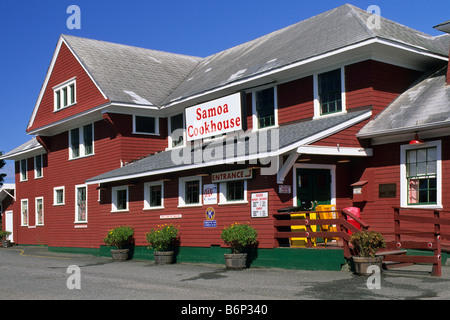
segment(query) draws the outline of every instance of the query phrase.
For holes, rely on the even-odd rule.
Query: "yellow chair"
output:
[[[307,238],[305,237],[294,237],[290,238],[290,246],[293,247],[306,247],[307,245]],[[306,232],[307,230],[305,225],[294,225],[292,226],[291,227],[291,231],[297,231]],[[291,214],[291,220],[300,219],[306,219],[306,213],[295,213]],[[309,213],[310,219],[317,219],[317,214],[315,213]],[[312,224],[311,229],[315,233],[317,229],[317,226]],[[311,243],[312,241],[313,246],[316,246],[316,240],[315,238],[311,238]]]
[[[338,218],[337,214],[336,207],[335,205],[320,205],[315,209],[318,211],[326,211],[324,212],[319,212],[319,218],[322,219],[336,219]],[[321,231],[337,232],[337,227],[334,225],[321,225]],[[339,239],[334,237],[332,238],[322,238],[324,239],[326,245],[327,241],[328,240],[335,240]]]

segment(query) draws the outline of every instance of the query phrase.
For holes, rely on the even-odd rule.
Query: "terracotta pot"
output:
[[[129,249],[111,249],[111,251],[112,259],[115,261],[125,261],[129,259]]]
[[[155,264],[158,265],[171,264],[173,263],[174,251],[162,251],[160,252],[156,251],[154,252],[154,256]]]
[[[240,253],[236,254],[225,254],[225,264],[227,269],[239,269],[246,268],[247,264],[247,253]]]
[[[383,256],[371,257],[363,257],[355,256],[351,259],[353,259],[354,271],[356,274],[367,275],[372,275],[372,272],[368,272],[367,270],[369,266],[374,265],[379,267],[380,271],[382,270],[382,266]]]

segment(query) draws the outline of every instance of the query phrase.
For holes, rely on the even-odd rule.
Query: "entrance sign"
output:
[[[237,93],[225,97],[197,105],[186,109],[186,115],[187,141],[221,135],[224,133],[236,131],[242,129],[241,108],[241,93]]]
[[[251,179],[252,177],[252,169],[248,168],[247,169],[243,169],[237,170],[218,173],[213,173],[211,176],[211,181],[215,183],[230,181],[239,180]]]
[[[251,198],[251,217],[253,218],[264,217],[268,217],[268,192],[263,192],[259,193],[252,193]]]

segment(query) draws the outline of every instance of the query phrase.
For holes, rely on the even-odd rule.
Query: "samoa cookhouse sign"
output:
[[[222,98],[211,101],[188,108],[186,108],[186,115],[187,141],[190,141],[215,136],[219,136],[225,133],[236,131],[242,129],[241,108],[241,93],[237,93]]]

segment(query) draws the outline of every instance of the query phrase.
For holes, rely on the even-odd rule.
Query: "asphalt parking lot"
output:
[[[442,277],[429,276],[430,266],[417,266],[383,272],[379,281],[379,289],[371,287],[367,277],[355,275],[349,271],[312,271],[254,267],[238,271],[225,269],[224,265],[179,263],[171,265],[157,266],[152,261],[134,260],[123,262],[113,262],[111,258],[49,252],[46,247],[15,246],[10,248],[0,248],[0,299],[5,300],[152,300],[217,301],[224,300],[242,301],[257,300],[261,301],[274,300],[411,300],[415,299],[432,300],[450,299],[450,266],[442,266]]]

